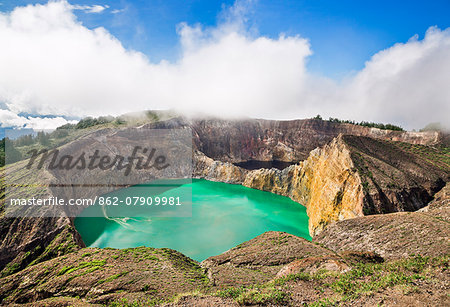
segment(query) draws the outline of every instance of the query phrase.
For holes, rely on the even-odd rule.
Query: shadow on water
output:
[[[276,160],[269,161],[249,160],[250,161],[246,161],[235,163],[233,164],[248,170],[254,170],[262,168],[268,169],[275,168],[281,170],[290,166],[297,163],[293,162],[288,162]]]

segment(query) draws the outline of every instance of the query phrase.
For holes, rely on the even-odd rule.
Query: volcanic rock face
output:
[[[450,254],[450,229],[448,224],[450,220],[450,183],[446,186],[428,206],[417,212],[403,212],[379,215],[367,216],[338,222],[328,227],[312,240],[338,252],[346,250],[363,250],[375,252],[386,259],[394,259],[406,257],[412,254],[418,254],[431,257],[442,256]]]
[[[275,169],[244,170],[227,162],[216,161],[197,153],[197,163],[194,168],[194,174],[199,177],[211,180],[241,184],[245,186],[286,196],[307,207],[310,233],[313,237],[332,222],[370,214],[404,211],[413,211],[422,207],[432,199],[432,195],[441,188],[448,179],[450,168],[445,162],[441,164],[415,153],[404,143],[400,146],[395,143],[364,137],[340,135],[322,147],[312,150],[306,160],[281,170]],[[419,150],[429,150],[432,156],[434,150],[422,145]]]
[[[243,184],[250,187],[264,190],[287,196],[296,201],[306,206],[309,219],[310,234],[314,235],[319,232],[329,223],[333,221],[351,218],[363,215],[363,192],[359,175],[354,169],[353,163],[350,157],[350,152],[340,136],[329,144],[312,151],[307,159],[298,165],[292,166],[280,172],[273,169],[269,171],[265,170],[252,172],[247,177]]]
[[[219,181],[227,183],[238,184],[242,184],[246,177],[248,171],[232,164],[232,163],[213,160],[202,153],[198,151],[194,151],[194,163],[193,176],[198,178],[202,178],[214,181]]]
[[[313,149],[325,145],[340,134],[363,136],[385,140],[400,141],[415,144],[430,145],[438,143],[443,137],[440,133],[431,131],[427,132],[410,132],[383,130],[348,124],[343,124],[311,119],[303,120],[280,121],[253,119],[235,120],[209,119],[198,119],[189,122],[194,134],[194,142],[198,149],[212,159],[233,163],[251,160],[269,161],[274,160],[289,162],[298,162],[307,158]]]
[[[0,276],[6,276],[22,270],[29,265],[51,259],[64,254],[72,252],[85,246],[80,236],[73,226],[72,221],[65,216],[60,218],[0,218],[0,267],[2,270]]]
[[[346,124],[339,124],[318,120],[272,121],[262,120],[244,120],[228,121],[216,120],[198,120],[190,122],[194,136],[194,143],[198,151],[195,156],[194,176],[205,179],[238,184],[286,196],[307,207],[310,233],[313,237],[332,222],[369,214],[416,210],[424,206],[449,178],[450,164],[428,158],[437,154],[428,145],[438,144],[444,136],[437,132],[409,132],[391,131]],[[270,161],[274,160],[298,163],[282,170],[274,169],[262,169],[250,171],[237,167],[233,163],[250,160]],[[418,154],[415,149],[424,154]]]

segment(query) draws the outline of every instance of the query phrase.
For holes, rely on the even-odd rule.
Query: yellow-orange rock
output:
[[[312,236],[318,233],[331,222],[355,217],[363,215],[363,192],[360,178],[354,167],[349,151],[342,139],[338,137],[324,147],[313,150],[307,160],[287,168],[282,171],[274,169],[260,169],[248,173],[243,183],[244,186],[271,192],[289,197],[305,206],[309,217],[309,229]]]

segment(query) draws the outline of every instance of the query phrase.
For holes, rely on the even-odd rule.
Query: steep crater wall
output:
[[[360,178],[354,167],[349,150],[348,150],[340,137],[335,139],[329,144],[312,151],[306,160],[281,170],[275,169],[262,169],[250,171],[244,170],[226,162],[214,161],[208,157],[199,158],[195,169],[198,177],[243,185],[249,187],[286,196],[305,206],[309,217],[309,227],[311,236],[318,233],[330,222],[363,215],[363,190]]]
[[[216,161],[199,152],[196,153],[194,175],[201,178],[237,184],[286,196],[306,206],[309,219],[310,234],[314,236],[321,232],[329,223],[365,215],[403,211],[414,211],[426,205],[437,191],[441,189],[449,179],[449,165],[426,158],[416,153],[406,144],[379,140],[367,137],[339,135],[329,143],[312,151],[306,160],[281,170],[275,169],[244,170],[228,162]],[[434,154],[435,149],[422,146],[421,150],[428,150]]]
[[[171,123],[167,122],[156,124],[160,126],[186,125],[191,127],[194,135],[194,143],[198,150],[214,160],[236,163],[252,160],[263,161],[269,161],[298,162],[307,159],[311,151],[328,143],[340,134],[346,135],[365,136],[377,139],[406,142],[414,144],[429,145],[436,144],[442,141],[443,135],[436,131],[420,132],[393,131],[348,124],[312,119],[282,121],[255,119],[229,120],[213,119],[196,119],[192,120],[180,119],[174,119]]]

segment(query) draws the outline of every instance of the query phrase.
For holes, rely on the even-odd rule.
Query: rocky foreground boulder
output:
[[[335,254],[332,251],[316,245],[305,239],[281,232],[267,232],[255,238],[239,245],[220,255],[211,257],[205,260],[201,263],[202,267],[207,268],[208,276],[215,287],[222,288],[232,286],[248,286],[269,281],[274,278],[283,267],[295,260],[311,257],[330,255]]]

